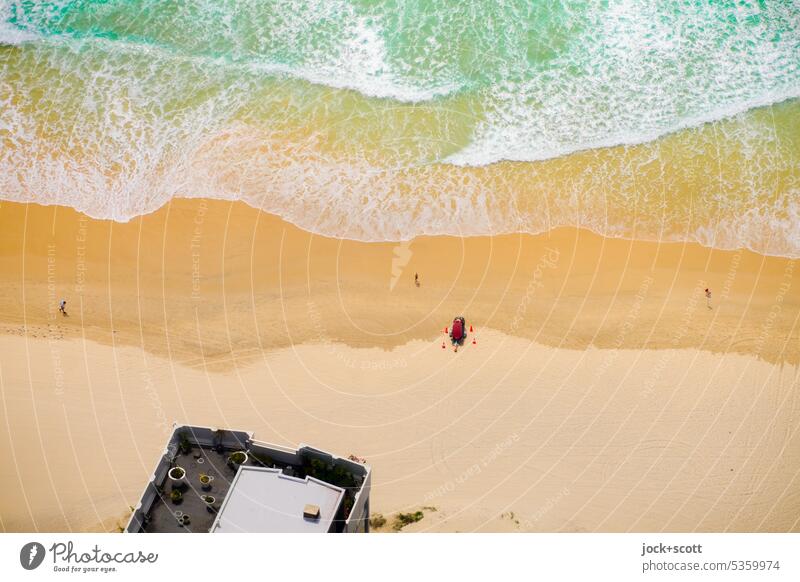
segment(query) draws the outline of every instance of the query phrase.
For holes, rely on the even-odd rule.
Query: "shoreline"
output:
[[[800,286],[800,261],[761,255],[746,250],[722,251],[690,243],[666,243],[604,238],[588,231],[563,227],[542,235],[501,235],[493,237],[421,237],[400,243],[364,243],[315,235],[240,202],[179,198],[155,213],[124,223],[94,220],[66,207],[0,203],[0,262],[1,268],[0,333],[20,333],[21,327],[106,343],[137,345],[155,354],[177,353],[209,360],[227,354],[288,346],[320,338],[354,347],[396,348],[413,340],[437,337],[455,314],[464,314],[471,324],[557,347],[654,349],[696,347],[710,352],[754,354],[770,362],[800,363],[800,301],[792,291]],[[57,302],[67,298],[69,318],[56,317]],[[705,287],[712,289],[711,309],[706,309]],[[412,276],[418,271],[423,285],[415,289]],[[229,338],[219,338],[218,330],[226,331]]]
[[[45,208],[59,208],[71,210],[91,221],[107,222],[122,225],[138,220],[159,212],[174,201],[196,201],[200,204],[216,203],[229,204],[242,204],[256,212],[262,213],[271,219],[313,236],[321,238],[366,245],[379,244],[390,244],[395,245],[414,242],[415,240],[432,238],[453,239],[487,238],[492,239],[500,237],[547,237],[552,231],[571,230],[581,231],[599,238],[630,243],[650,243],[660,245],[696,245],[709,251],[719,252],[740,253],[744,252],[773,259],[792,261],[800,261],[800,256],[795,257],[758,251],[747,246],[735,247],[718,247],[695,240],[659,240],[655,238],[644,238],[621,235],[607,235],[588,227],[578,227],[567,225],[559,225],[540,232],[518,231],[503,231],[491,234],[422,234],[398,240],[385,239],[375,240],[362,239],[349,236],[333,236],[307,228],[294,222],[289,218],[256,207],[246,200],[230,200],[210,198],[176,197],[153,211],[124,220],[96,217],[77,209],[57,203],[24,202],[0,200],[0,204],[30,205]],[[507,160],[499,163],[521,164],[530,163]]]

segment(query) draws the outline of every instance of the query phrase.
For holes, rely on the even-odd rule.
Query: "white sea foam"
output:
[[[591,27],[579,41],[585,48],[523,79],[514,69],[502,72],[505,80],[484,90],[481,117],[470,144],[447,158],[410,166],[403,158],[377,162],[375,152],[335,153],[318,147],[313,133],[297,141],[285,127],[293,119],[305,131],[303,115],[323,112],[306,104],[292,109],[294,95],[278,94],[271,105],[289,103],[285,117],[266,120],[247,113],[271,100],[269,77],[288,77],[381,98],[447,108],[446,96],[463,89],[463,82],[445,74],[418,84],[398,60],[389,57],[382,23],[353,13],[333,46],[313,53],[299,64],[271,63],[245,47],[222,56],[198,53],[168,44],[54,34],[10,55],[30,58],[5,79],[0,74],[0,136],[5,140],[0,155],[0,196],[13,200],[69,205],[94,217],[123,221],[153,211],[175,197],[202,197],[241,200],[319,234],[369,241],[407,239],[423,234],[468,236],[519,232],[540,233],[558,226],[581,226],[607,236],[696,241],[717,248],[747,247],[768,254],[800,257],[800,217],[796,154],[781,152],[772,128],[749,122],[745,110],[800,96],[794,35],[743,57],[725,48],[706,64],[696,54],[698,66],[705,67],[687,86],[670,21],[649,27],[647,15],[631,20],[634,9],[608,14],[609,22]],[[579,176],[550,175],[537,164],[529,164],[513,183],[494,162],[541,160],[617,144],[645,144],[640,165],[659,159],[659,135],[733,116],[728,122],[715,125],[721,132],[719,160],[742,153],[744,167],[733,182],[709,180],[696,195],[699,203],[691,215],[665,215],[652,186],[636,184],[636,167],[610,166],[607,158],[590,159]],[[298,21],[307,27],[324,18],[333,4],[323,2]],[[656,183],[668,193],[669,183],[687,178],[674,163]],[[641,208],[647,202],[649,213],[609,219],[609,209]],[[36,114],[22,106],[34,86],[42,96]],[[778,192],[770,176],[781,173],[796,177]],[[394,104],[367,102],[378,116]],[[54,142],[39,139],[44,122]],[[61,71],[61,76],[39,77],[37,71]],[[298,33],[290,27],[279,32],[290,39]],[[526,190],[523,200],[518,184],[536,184]]]
[[[415,86],[403,80],[402,76],[396,73],[387,59],[383,33],[363,17],[354,18],[352,29],[346,33],[336,58],[320,59],[315,65],[292,69],[285,67],[280,67],[280,72],[312,82],[336,88],[353,89],[365,95],[380,98],[389,98],[404,102],[422,102],[453,93],[459,89],[459,85],[453,82],[440,84],[427,88]],[[273,65],[273,72],[277,72],[279,68]]]
[[[12,15],[12,2],[8,0],[0,0],[0,45],[19,45],[23,43],[33,41],[38,39],[39,35],[34,32],[29,31],[14,25],[9,22]]]
[[[501,161],[535,161],[558,157],[586,149],[644,143],[673,132],[739,114],[751,108],[768,105],[800,96],[800,12],[788,5],[770,5],[763,14],[758,6],[741,7],[739,18],[762,16],[761,25],[736,28],[736,34],[728,34],[722,26],[696,26],[711,15],[703,4],[687,6],[687,12],[664,13],[654,3],[627,1],[611,3],[609,12],[598,11],[589,13],[597,19],[575,43],[576,47],[555,61],[552,68],[537,71],[524,81],[504,83],[492,89],[488,116],[478,126],[470,144],[444,161],[461,166],[479,166]],[[769,23],[795,20],[797,28],[784,31],[781,38]],[[679,31],[690,30],[695,37],[692,43],[682,42]],[[502,76],[514,79],[513,70]]]
[[[684,130],[735,117],[753,109],[774,105],[800,97],[800,86],[753,97],[743,101],[718,107],[706,113],[675,120],[674,124],[657,129],[633,131],[623,131],[593,139],[561,146],[542,140],[534,145],[529,137],[537,134],[537,129],[530,126],[525,127],[485,128],[480,137],[461,150],[447,157],[443,162],[459,166],[467,166],[478,167],[502,161],[531,162],[548,160],[587,150],[620,146],[632,146],[654,141],[664,136]]]
[[[20,45],[26,42],[34,41],[40,38],[38,34],[23,30],[0,20],[0,45]]]

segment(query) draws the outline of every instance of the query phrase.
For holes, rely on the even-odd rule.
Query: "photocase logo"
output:
[[[23,568],[27,570],[33,570],[40,566],[44,559],[46,552],[44,546],[37,542],[29,542],[23,546],[20,552],[20,562]]]

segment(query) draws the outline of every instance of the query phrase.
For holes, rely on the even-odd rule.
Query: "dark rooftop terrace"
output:
[[[168,533],[173,532],[208,532],[213,524],[216,514],[235,476],[235,471],[227,465],[227,459],[232,450],[222,449],[220,453],[213,449],[194,445],[188,454],[178,454],[172,465],[182,467],[185,471],[185,483],[180,503],[176,504],[171,500],[172,482],[169,475],[165,476],[164,482],[160,484],[161,496],[154,501],[146,520],[143,531]],[[200,480],[201,473],[213,478],[207,491],[202,488]],[[214,504],[209,505],[203,500],[203,496],[211,496],[215,498]],[[188,516],[189,522],[182,526],[177,516]]]
[[[226,429],[180,425],[176,427],[126,527],[127,532],[202,533],[210,531],[234,484],[238,469],[232,468],[238,452],[243,457],[245,466],[263,469],[277,469],[288,479],[306,481],[308,477],[339,489],[343,492],[328,531],[368,531],[370,469],[358,458],[343,459],[305,445],[296,450],[253,440],[251,433]],[[274,502],[280,504],[279,512],[292,503],[285,500]],[[211,478],[210,483],[200,483],[203,475]],[[183,469],[183,475],[175,475],[175,468]]]

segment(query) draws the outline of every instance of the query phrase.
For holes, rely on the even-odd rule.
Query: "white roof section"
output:
[[[301,479],[284,475],[280,469],[241,466],[224,500],[211,529],[211,533],[327,533],[344,497],[343,489],[311,477]],[[308,504],[320,507],[320,516],[317,520],[304,518],[303,511]]]

